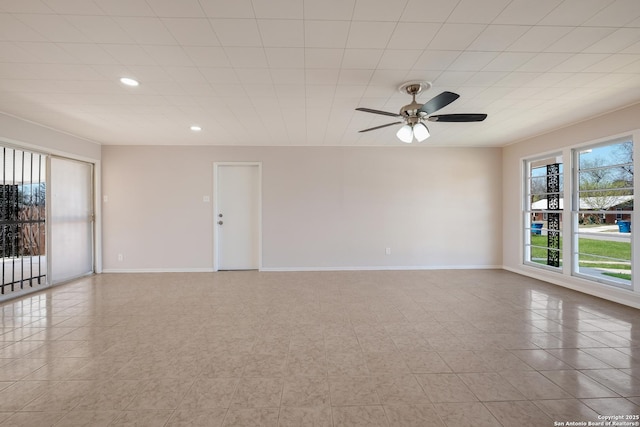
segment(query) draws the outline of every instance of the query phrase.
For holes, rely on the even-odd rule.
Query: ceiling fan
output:
[[[405,123],[398,131],[396,135],[402,142],[411,143],[414,137],[420,143],[430,136],[429,131],[426,125],[425,121],[436,122],[476,122],[485,120],[488,114],[455,114],[431,115],[431,114],[455,101],[460,96],[456,93],[445,91],[423,104],[416,102],[416,96],[424,90],[431,88],[431,83],[427,82],[408,82],[398,87],[400,91],[409,95],[413,98],[412,102],[402,107],[399,113],[395,113],[360,107],[355,110],[400,118],[403,120],[362,130],[358,132],[366,132],[398,124]]]

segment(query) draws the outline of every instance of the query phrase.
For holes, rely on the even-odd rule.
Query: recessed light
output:
[[[120,82],[126,85],[131,86],[139,86],[139,82],[136,80],[131,78],[123,77],[121,79],[120,77]]]
[[[190,128],[191,131],[198,132],[202,130],[202,128],[200,126],[196,125],[192,125]]]

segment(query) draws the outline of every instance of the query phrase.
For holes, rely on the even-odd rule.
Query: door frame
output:
[[[216,224],[217,220],[216,212],[219,204],[218,173],[219,167],[230,166],[250,166],[258,168],[258,213],[257,211],[258,219],[258,271],[262,270],[262,162],[214,162],[213,167],[213,199],[212,216],[213,236],[213,272],[219,271],[219,237],[218,228]]]

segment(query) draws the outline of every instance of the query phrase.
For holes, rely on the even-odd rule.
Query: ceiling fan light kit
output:
[[[419,142],[426,140],[430,135],[429,131],[425,123],[426,121],[453,122],[472,122],[483,121],[488,116],[485,114],[456,114],[432,115],[432,113],[445,107],[460,97],[457,93],[445,91],[423,104],[416,102],[416,96],[425,90],[429,90],[432,86],[431,82],[416,81],[413,81],[402,84],[398,90],[412,96],[412,102],[402,107],[399,113],[395,113],[360,107],[355,110],[371,113],[395,117],[403,120],[362,130],[358,132],[366,132],[398,124],[405,123],[398,131],[396,135],[400,140],[406,143],[412,143],[414,138]]]

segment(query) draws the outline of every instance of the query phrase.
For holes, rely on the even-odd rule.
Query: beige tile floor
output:
[[[553,426],[554,422],[598,421],[598,415],[636,415],[640,413],[640,312],[636,310],[500,270],[450,271],[302,272],[280,273],[234,272],[179,274],[106,274],[87,278],[0,305],[0,426],[105,426],[109,425],[178,426]]]

